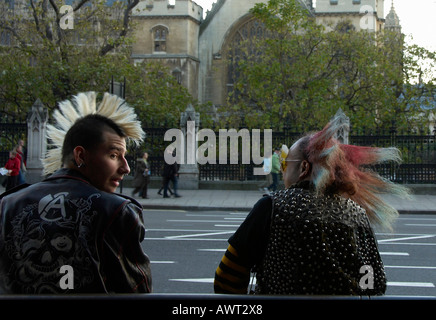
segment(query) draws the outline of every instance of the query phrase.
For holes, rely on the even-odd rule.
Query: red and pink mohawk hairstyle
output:
[[[390,161],[401,163],[401,153],[397,148],[393,147],[388,148],[366,147],[342,144],[335,138],[335,134],[344,126],[340,116],[336,116],[319,132],[307,135],[306,145],[303,151],[308,161],[312,164],[311,180],[318,195],[328,191],[336,192],[350,198],[365,209],[369,218],[372,223],[390,229],[393,221],[398,215],[398,211],[378,196],[384,194],[393,194],[410,197],[409,190],[382,177],[373,170],[362,167]]]

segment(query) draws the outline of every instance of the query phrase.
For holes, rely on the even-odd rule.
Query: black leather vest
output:
[[[336,195],[316,196],[313,191],[301,188],[290,188],[273,193],[273,208],[269,241],[264,259],[257,268],[257,281],[256,294],[333,295],[372,295],[383,294],[386,289],[386,279],[383,265],[372,229],[364,209],[359,206],[353,201]]]

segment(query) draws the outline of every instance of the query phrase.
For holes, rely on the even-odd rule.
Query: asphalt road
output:
[[[148,254],[152,262],[153,293],[213,293],[213,280],[215,271],[227,247],[227,240],[233,233],[244,219],[249,212],[157,210],[146,210],[144,212],[146,228],[146,238],[143,244],[144,251]],[[427,215],[403,214],[396,222],[393,233],[376,232],[380,251],[384,262],[388,280],[388,288],[385,296],[407,298],[436,298],[436,215]]]

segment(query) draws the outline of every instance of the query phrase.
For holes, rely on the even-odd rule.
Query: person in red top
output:
[[[8,170],[6,186],[6,191],[16,186],[18,182],[18,176],[20,169],[21,164],[20,160],[17,156],[17,155],[16,151],[10,151],[9,156],[9,158],[5,166],[6,169]]]

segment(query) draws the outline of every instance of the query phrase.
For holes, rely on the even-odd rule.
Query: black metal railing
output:
[[[374,170],[384,177],[395,182],[411,184],[436,184],[436,139],[435,132],[430,133],[416,132],[398,132],[391,127],[386,130],[374,133],[363,131],[351,133],[349,137],[349,143],[362,146],[397,147],[402,153],[403,163],[399,165],[391,163],[387,163],[374,166]],[[148,152],[152,176],[160,176],[164,163],[163,155],[166,147],[172,142],[163,140],[167,128],[144,128],[147,134],[143,146],[129,150],[128,159],[131,170],[131,175],[133,175],[137,158],[142,156],[142,152]],[[238,164],[231,164],[230,159],[224,164],[219,164],[218,158],[216,164],[199,164],[199,178],[203,181],[238,181],[263,180],[264,176],[253,175],[253,169],[261,166],[255,163],[243,164],[240,159]],[[21,139],[27,137],[27,123],[4,123],[0,122],[0,166],[4,165],[8,158],[10,149]],[[284,143],[290,146],[302,133],[291,128],[284,128],[279,132],[273,132],[273,148]],[[261,141],[263,141],[263,132],[261,132]],[[218,145],[217,148],[217,158],[218,156]],[[220,136],[217,131],[216,136]]]

